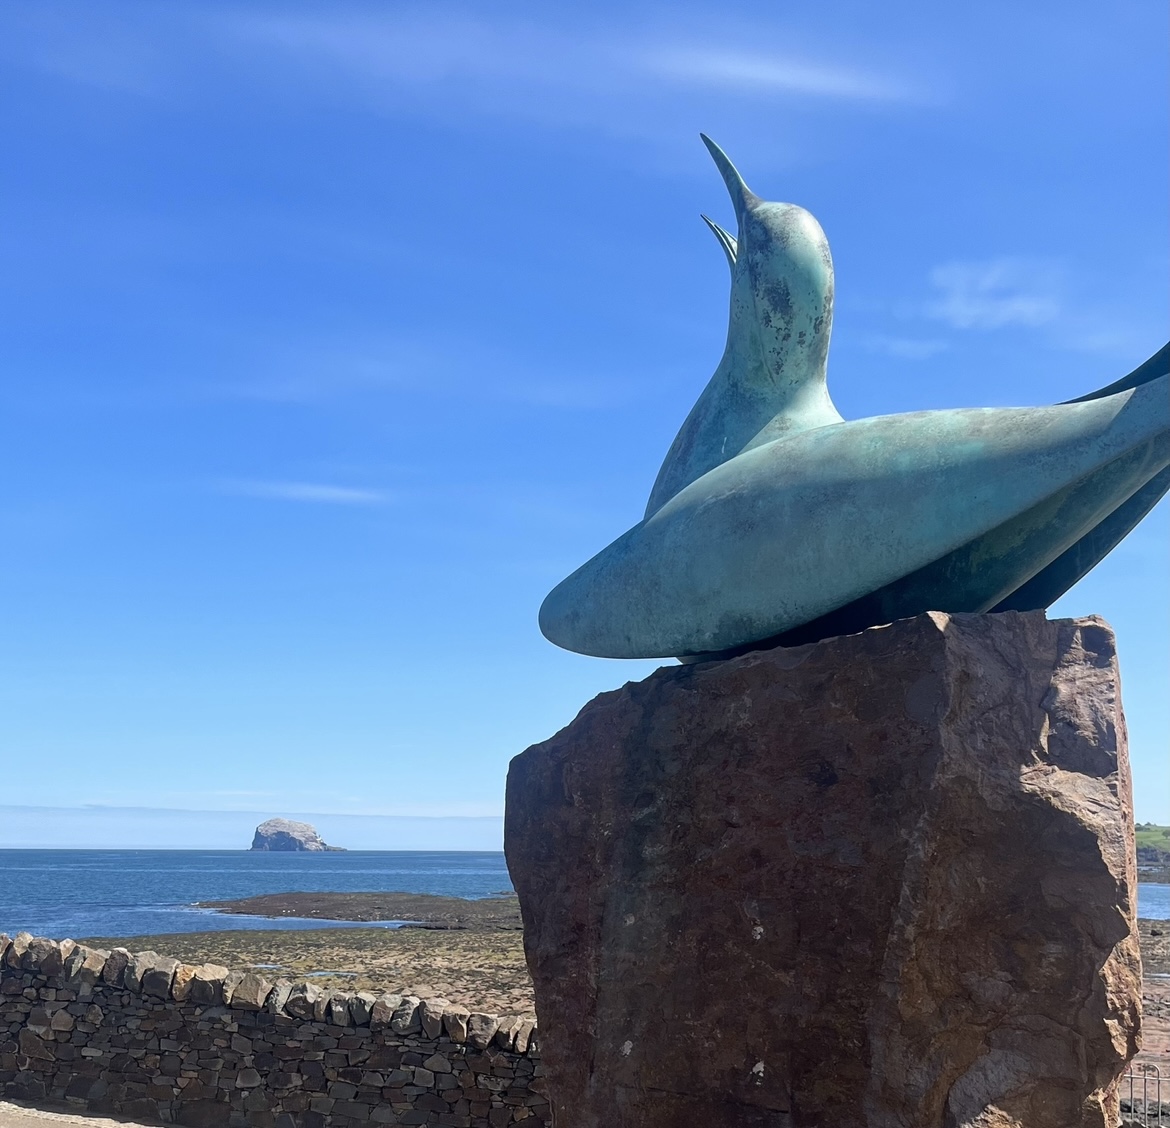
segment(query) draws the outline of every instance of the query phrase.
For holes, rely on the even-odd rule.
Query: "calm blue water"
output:
[[[1138,912],[1141,917],[1152,919],[1170,920],[1170,884],[1138,883]]]
[[[428,893],[476,899],[512,890],[502,852],[404,852],[282,853],[218,851],[0,850],[0,930],[13,934],[20,929],[50,937],[122,936],[232,929],[285,929],[338,927],[338,923],[290,918],[273,919],[223,914],[191,908],[191,902],[234,899],[258,894],[299,891]]]
[[[475,898],[512,890],[502,853],[442,852],[253,853],[246,851],[138,851],[0,850],[0,930],[12,934],[21,929],[51,937],[117,936],[233,929],[285,929],[339,927],[338,923],[290,918],[273,919],[223,914],[191,908],[192,901],[233,899],[257,894],[296,891],[359,891],[424,893]],[[1139,916],[1170,920],[1170,885],[1143,883],[1139,885]]]

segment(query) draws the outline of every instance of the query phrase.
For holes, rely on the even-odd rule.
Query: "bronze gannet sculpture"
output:
[[[721,363],[673,441],[651,492],[644,519],[555,587],[540,609],[540,628],[553,643],[584,654],[622,658],[675,656],[694,661],[847,633],[928,611],[973,612],[1044,609],[1076,582],[1122,539],[1170,487],[1170,345],[1110,387],[1061,404],[1041,407],[939,410],[844,421],[828,397],[826,371],[833,302],[833,270],[827,241],[815,218],[798,206],[762,201],[751,192],[721,149],[704,137],[732,198],[738,228],[734,237],[708,219],[732,266],[729,336]]]

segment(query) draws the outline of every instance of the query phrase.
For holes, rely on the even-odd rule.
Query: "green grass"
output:
[[[1136,831],[1136,846],[1156,847],[1170,853],[1170,827],[1151,824],[1138,824]]]

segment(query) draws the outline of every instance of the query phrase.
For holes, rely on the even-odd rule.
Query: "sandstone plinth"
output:
[[[592,701],[568,728],[513,760],[507,783],[506,852],[524,917],[526,954],[535,984],[542,1053],[558,1128],[755,1128],[1111,1128],[1116,1121],[1115,1081],[1136,1049],[1140,994],[1129,777],[1113,637],[1100,619],[1047,622],[1042,613],[953,616],[931,614],[821,643],[659,672]]]

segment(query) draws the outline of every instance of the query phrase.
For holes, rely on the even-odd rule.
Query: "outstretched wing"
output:
[[[1134,388],[1170,373],[1170,342],[1131,373],[1110,385],[1072,400],[1061,402],[1068,403],[1078,403],[1101,398]]]
[[[1170,388],[1166,379],[1093,402],[1040,408],[957,410],[879,417],[800,432],[741,454],[709,471],[559,584],[541,606],[540,628],[551,641],[572,650],[605,657],[651,657],[718,653],[783,637],[820,619],[824,637],[839,630],[842,611],[854,630],[925,610],[983,611],[1008,602],[1085,539],[1097,536],[1089,556],[1094,563],[1160,489],[1170,456]]]

